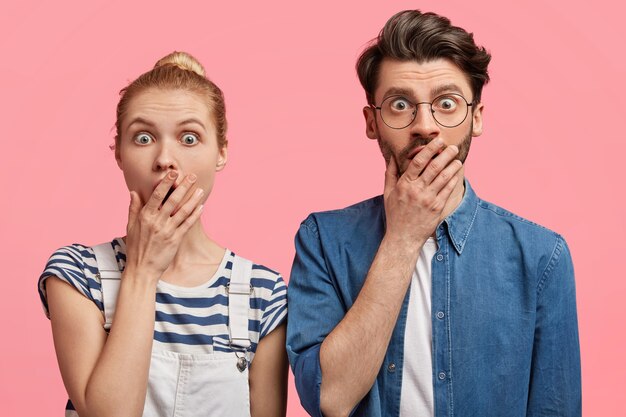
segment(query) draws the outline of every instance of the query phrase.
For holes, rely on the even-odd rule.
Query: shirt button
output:
[[[445,315],[444,312],[440,311],[436,313],[436,317],[439,319],[443,319]]]
[[[441,380],[444,380],[446,378],[446,374],[445,372],[441,372],[438,374],[438,378]]]
[[[392,364],[389,364],[387,369],[388,369],[389,372],[395,372],[396,368],[396,367],[395,363],[390,363]]]
[[[444,257],[442,254],[438,254],[436,258],[438,262],[439,260],[440,262],[443,261]]]

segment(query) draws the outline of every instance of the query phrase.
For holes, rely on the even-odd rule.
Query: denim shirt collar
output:
[[[463,199],[457,208],[448,216],[443,220],[437,228],[436,238],[438,241],[442,238],[443,228],[447,231],[448,236],[453,246],[459,255],[461,255],[466,241],[472,228],[478,209],[479,199],[467,179],[464,179],[465,189]],[[384,228],[386,228],[386,214],[384,208],[384,199],[382,195],[377,197],[379,201]],[[380,239],[384,238],[381,233]]]
[[[448,235],[451,242],[458,254],[461,255],[465,244],[470,233],[477,213],[479,200],[477,196],[470,185],[469,181],[466,179],[464,180],[465,188],[464,197],[458,207],[448,216],[443,220],[442,224],[445,224]],[[441,239],[442,227],[438,227],[437,232],[437,240]]]

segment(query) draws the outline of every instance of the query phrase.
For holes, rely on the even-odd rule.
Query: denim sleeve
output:
[[[574,274],[570,252],[564,240],[558,235],[552,255],[538,284],[537,292],[537,311],[527,416],[565,416],[570,417],[581,416],[581,375],[579,341],[577,319]]]
[[[302,406],[311,416],[322,417],[320,406],[320,388],[322,378],[319,355],[321,343],[345,315],[343,304],[338,296],[326,263],[317,227],[314,218],[310,217],[301,224],[295,239],[296,253],[290,277],[288,294],[289,316],[287,326],[287,351],[295,379],[295,384]]]

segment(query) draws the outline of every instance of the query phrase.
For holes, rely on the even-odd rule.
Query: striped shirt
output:
[[[187,353],[231,352],[233,349],[229,345],[228,314],[228,297],[226,287],[230,280],[234,253],[227,249],[217,271],[204,284],[194,287],[182,287],[161,281],[157,283],[154,340],[153,349]],[[253,264],[251,282],[253,289],[250,299],[249,322],[249,336],[251,343],[249,360],[253,358],[259,341],[286,320],[287,311],[286,284],[279,274],[261,265]],[[39,280],[39,292],[45,313],[49,317],[45,283],[48,277],[55,276],[65,281],[90,300],[98,307],[104,316],[104,309],[100,282],[96,277],[98,270],[95,255],[92,248],[79,244],[75,244],[58,249],[50,258]],[[111,243],[115,252],[119,268],[123,270],[126,261],[124,240],[116,238]]]

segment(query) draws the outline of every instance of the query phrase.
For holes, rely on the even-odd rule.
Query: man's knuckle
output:
[[[407,190],[407,188],[409,185],[407,181],[401,181],[400,183],[399,181],[394,189],[395,194],[399,197],[401,197],[406,194]]]
[[[419,205],[423,207],[428,207],[431,203],[430,198],[424,193],[419,193],[415,198],[415,199],[418,204]]]
[[[412,193],[419,195],[423,194],[425,191],[426,185],[423,179],[424,178],[419,177],[411,184],[412,190],[411,188]]]
[[[442,168],[441,164],[437,162],[434,161],[429,164],[429,165],[432,171],[435,172],[439,172]]]
[[[419,168],[421,168],[424,164],[424,163],[421,158],[416,157],[416,158],[413,159],[411,163],[415,166]]]

